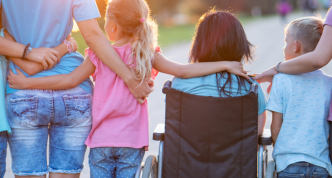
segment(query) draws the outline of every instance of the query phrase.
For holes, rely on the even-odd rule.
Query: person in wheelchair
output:
[[[198,26],[190,52],[190,57],[189,61],[192,63],[211,62],[220,61],[234,61],[246,63],[253,61],[252,53],[253,46],[247,39],[245,32],[241,23],[233,14],[223,11],[212,10],[202,16],[198,24]],[[262,135],[266,119],[266,113],[265,109],[266,101],[263,91],[259,84],[254,80],[249,81],[243,77],[238,76],[222,70],[221,72],[201,77],[187,79],[183,79],[175,77],[172,81],[172,88],[177,90],[196,95],[218,97],[233,97],[247,95],[252,82],[256,83],[258,87],[258,135]]]
[[[264,164],[267,160],[267,151],[264,146],[273,144],[269,133],[263,132],[266,119],[266,113],[265,108],[266,102],[264,94],[258,83],[247,76],[242,77],[226,72],[218,72],[211,75],[189,79],[174,78],[170,81],[165,82],[162,92],[166,95],[165,124],[158,124],[153,134],[153,140],[160,141],[158,156],[149,155],[144,163],[136,172],[136,178],[139,178],[142,172],[142,178],[150,177],[155,178],[199,178],[258,178],[263,178],[264,172]],[[210,63],[219,61],[245,63],[253,61],[252,54],[253,45],[248,41],[241,23],[235,16],[228,12],[212,9],[200,18],[190,53],[190,64]],[[257,144],[259,144],[259,150],[257,154]]]
[[[276,163],[276,170],[278,178],[293,177],[298,177],[315,178],[313,177],[327,178],[332,175],[332,168],[331,161],[329,157],[329,146],[328,142],[329,132],[329,128],[327,120],[331,98],[332,82],[332,77],[327,75],[322,70],[317,70],[312,72],[295,75],[291,75],[279,73],[273,79],[273,84],[269,100],[265,109],[272,111],[272,122],[271,129],[274,146],[273,157]],[[323,19],[316,17],[306,17],[292,21],[285,29],[285,41],[284,54],[285,60],[289,60],[309,52],[314,51],[321,37],[323,30]]]

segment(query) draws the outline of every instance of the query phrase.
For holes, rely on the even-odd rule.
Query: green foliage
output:
[[[194,33],[195,26],[193,25],[184,25],[182,26],[175,26],[169,27],[159,26],[159,36],[158,43],[161,47],[165,47],[175,43],[183,42],[187,42],[190,41]],[[87,46],[80,32],[76,32],[72,33],[72,35],[77,42],[78,46],[78,51],[82,54],[84,54],[84,50],[88,47]]]

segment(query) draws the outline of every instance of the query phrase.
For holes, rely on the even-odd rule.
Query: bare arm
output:
[[[10,57],[8,58],[25,72],[29,75],[34,75],[44,70],[44,68],[42,64],[19,58],[14,57]],[[59,54],[61,59],[65,54],[66,54],[69,52],[66,45],[63,43],[60,44],[60,45],[54,48],[54,50],[56,50]],[[74,45],[75,51],[77,50],[77,46],[76,41],[71,37],[66,38]],[[7,39],[11,41],[15,41],[14,40],[11,36],[6,36]],[[39,49],[38,47],[37,49]]]
[[[169,60],[159,52],[155,52],[155,57],[153,63],[153,68],[161,72],[176,76],[176,77],[183,78],[190,78],[202,76],[211,74],[216,73],[222,71],[227,71],[234,74],[242,76],[249,79],[247,75],[246,76],[246,71],[243,70],[243,66],[242,63],[238,62],[225,61],[215,62],[198,63],[184,64],[180,64]]]
[[[48,67],[52,68],[60,58],[59,54],[56,50],[49,48],[33,48],[31,52],[26,56],[28,60],[30,60],[44,65],[46,70]],[[0,54],[7,56],[18,57],[22,57],[25,46],[19,43],[15,42],[15,40],[9,35],[10,34],[6,32],[4,33],[6,38],[0,37]]]
[[[46,77],[38,78],[26,78],[26,77],[21,71],[17,70],[18,74],[16,76],[11,70],[9,73],[8,79],[9,85],[11,88],[22,89],[46,89],[50,90],[63,89],[68,89],[73,88],[77,86],[85,80],[94,72],[95,68],[95,67],[92,63],[88,57],[86,58],[82,64],[78,67],[72,72],[68,74],[64,74]]]
[[[321,38],[316,48],[313,52],[307,53],[291,60],[285,61],[280,64],[279,69],[282,73],[293,74],[297,74],[309,72],[319,69],[323,67],[329,63],[332,58],[332,27],[328,25],[326,25],[325,24],[323,33]],[[273,77],[275,75],[278,73],[277,70],[276,65],[268,70],[260,74],[255,77],[255,80],[257,80],[261,83],[264,82],[268,82],[272,83]]]
[[[278,136],[283,122],[283,114],[281,113],[276,112],[272,112],[272,118],[271,129],[273,145],[275,145]]]
[[[265,111],[260,115],[258,117],[258,135],[262,135],[263,134],[266,121],[266,111]]]
[[[150,88],[147,81],[145,81],[140,85],[141,81],[135,80],[132,72],[125,64],[120,58],[119,56],[105,36],[100,29],[96,20],[94,19],[89,20],[77,22],[78,25],[83,37],[90,48],[97,55],[100,60],[119,76],[127,85],[132,93],[138,101],[140,103],[144,103],[144,99],[153,89]]]

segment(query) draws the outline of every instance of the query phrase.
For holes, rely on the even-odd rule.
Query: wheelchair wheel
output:
[[[158,165],[156,157],[153,155],[149,155],[146,160],[144,165],[142,178],[157,178],[158,170]]]
[[[269,161],[267,167],[266,171],[265,178],[276,178],[275,169],[276,165],[275,161],[271,160],[273,161]]]

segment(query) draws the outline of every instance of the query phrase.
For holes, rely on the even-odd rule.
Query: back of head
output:
[[[290,34],[293,38],[301,43],[303,48],[303,52],[306,53],[313,51],[314,51],[322,35],[323,31],[323,24],[324,24],[323,20],[319,17],[303,17],[305,18],[300,18],[293,21],[286,26],[285,30],[285,34]]]
[[[238,19],[232,14],[228,12],[223,11],[219,11],[212,9],[201,17],[197,26],[197,30],[194,38],[190,54],[190,62],[208,62],[223,61],[252,62],[252,53],[251,49],[253,46],[247,39],[245,32],[242,25]],[[216,74],[217,86],[220,96],[224,95],[229,97],[233,95],[233,90],[229,89],[234,87],[232,77],[228,71],[222,71]],[[246,79],[237,75],[236,77],[238,88],[238,95],[242,89],[247,90],[246,85]],[[222,82],[224,78],[227,82]]]
[[[194,38],[190,54],[190,62],[202,62],[225,61],[237,61],[239,62],[243,60],[246,62],[250,61],[252,57],[252,51],[251,53],[252,44],[248,41],[242,25],[238,19],[232,14],[228,12],[224,11],[220,11],[212,9],[201,17],[197,26],[197,30]]]
[[[152,66],[151,61],[153,58],[154,51],[157,45],[157,25],[151,17],[149,7],[145,0],[110,0],[107,8],[106,18],[112,19],[122,33],[122,37],[131,37],[132,56],[136,63],[135,71],[135,78],[141,80],[146,78],[150,78]]]

